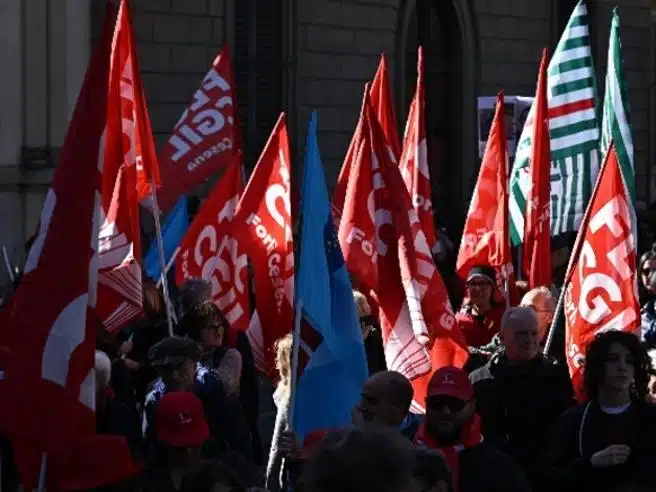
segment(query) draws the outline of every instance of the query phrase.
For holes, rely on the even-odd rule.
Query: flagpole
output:
[[[47,463],[47,453],[43,451],[41,458],[40,470],[39,475],[37,492],[44,492],[45,490],[46,467]]]
[[[290,405],[288,415],[288,430],[293,428],[295,412],[296,389],[297,381],[297,376],[300,342],[300,329],[302,314],[302,300],[297,298],[295,305],[293,334],[292,355],[291,363],[292,367],[290,387]]]
[[[11,281],[13,284],[15,281],[15,276],[9,260],[8,254],[5,246],[3,244],[2,249],[3,255],[6,268]]]
[[[151,192],[153,211],[153,215],[155,223],[156,238],[159,256],[161,272],[161,278],[162,290],[165,304],[167,321],[169,336],[173,336],[173,329],[172,308],[168,290],[168,282],[166,278],[166,262],[164,252],[159,213],[159,208],[156,195],[156,186],[154,178],[151,175]]]
[[[162,279],[167,276],[170,269],[178,255],[180,250],[179,246],[174,252],[169,260],[168,264],[166,265],[164,273],[160,276],[160,278],[157,283],[157,288],[159,288],[160,287],[162,283]]]
[[[546,356],[549,352],[554,338],[557,324],[560,320],[561,314],[564,311],[562,310],[567,283],[566,281],[561,290],[558,301],[548,334],[543,350],[543,354]]]

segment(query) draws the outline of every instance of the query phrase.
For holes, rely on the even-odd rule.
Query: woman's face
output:
[[[491,282],[482,278],[473,278],[472,280],[468,281],[466,285],[468,297],[470,298],[471,302],[479,306],[488,304],[492,296],[493,286]]]
[[[651,259],[644,262],[641,266],[640,274],[642,283],[645,288],[653,292],[653,288],[650,285],[650,280],[652,275],[656,270],[656,259]]]
[[[210,349],[218,347],[222,345],[224,334],[224,327],[221,325],[217,325],[207,329],[202,329],[200,333],[200,341],[201,345],[207,349]]]
[[[635,374],[635,361],[630,351],[622,343],[614,342],[610,347],[605,362],[605,368],[603,381],[603,385],[608,388],[617,391],[624,391],[629,389],[634,382]]]

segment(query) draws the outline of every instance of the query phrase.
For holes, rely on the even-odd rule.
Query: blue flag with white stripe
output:
[[[189,220],[187,206],[187,198],[183,195],[169,214],[162,226],[162,239],[166,266],[170,261],[172,256],[179,246],[189,226]],[[156,237],[152,239],[149,249],[144,257],[144,270],[147,276],[156,282],[160,279],[161,273],[161,267]]]

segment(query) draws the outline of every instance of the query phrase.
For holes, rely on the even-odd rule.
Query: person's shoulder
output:
[[[483,366],[476,369],[471,372],[469,376],[470,382],[474,385],[483,381],[495,379],[491,369],[492,363],[494,359],[493,355],[492,359],[488,360]]]

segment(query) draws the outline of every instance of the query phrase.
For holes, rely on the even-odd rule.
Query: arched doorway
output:
[[[460,236],[469,200],[477,175],[478,167],[476,123],[476,105],[478,70],[478,53],[473,15],[468,0],[403,0],[397,40],[398,65],[396,73],[397,103],[404,117],[414,92],[416,80],[417,46],[422,45],[424,50],[426,93],[426,130],[435,214],[439,226],[447,228],[452,239],[457,241]]]

